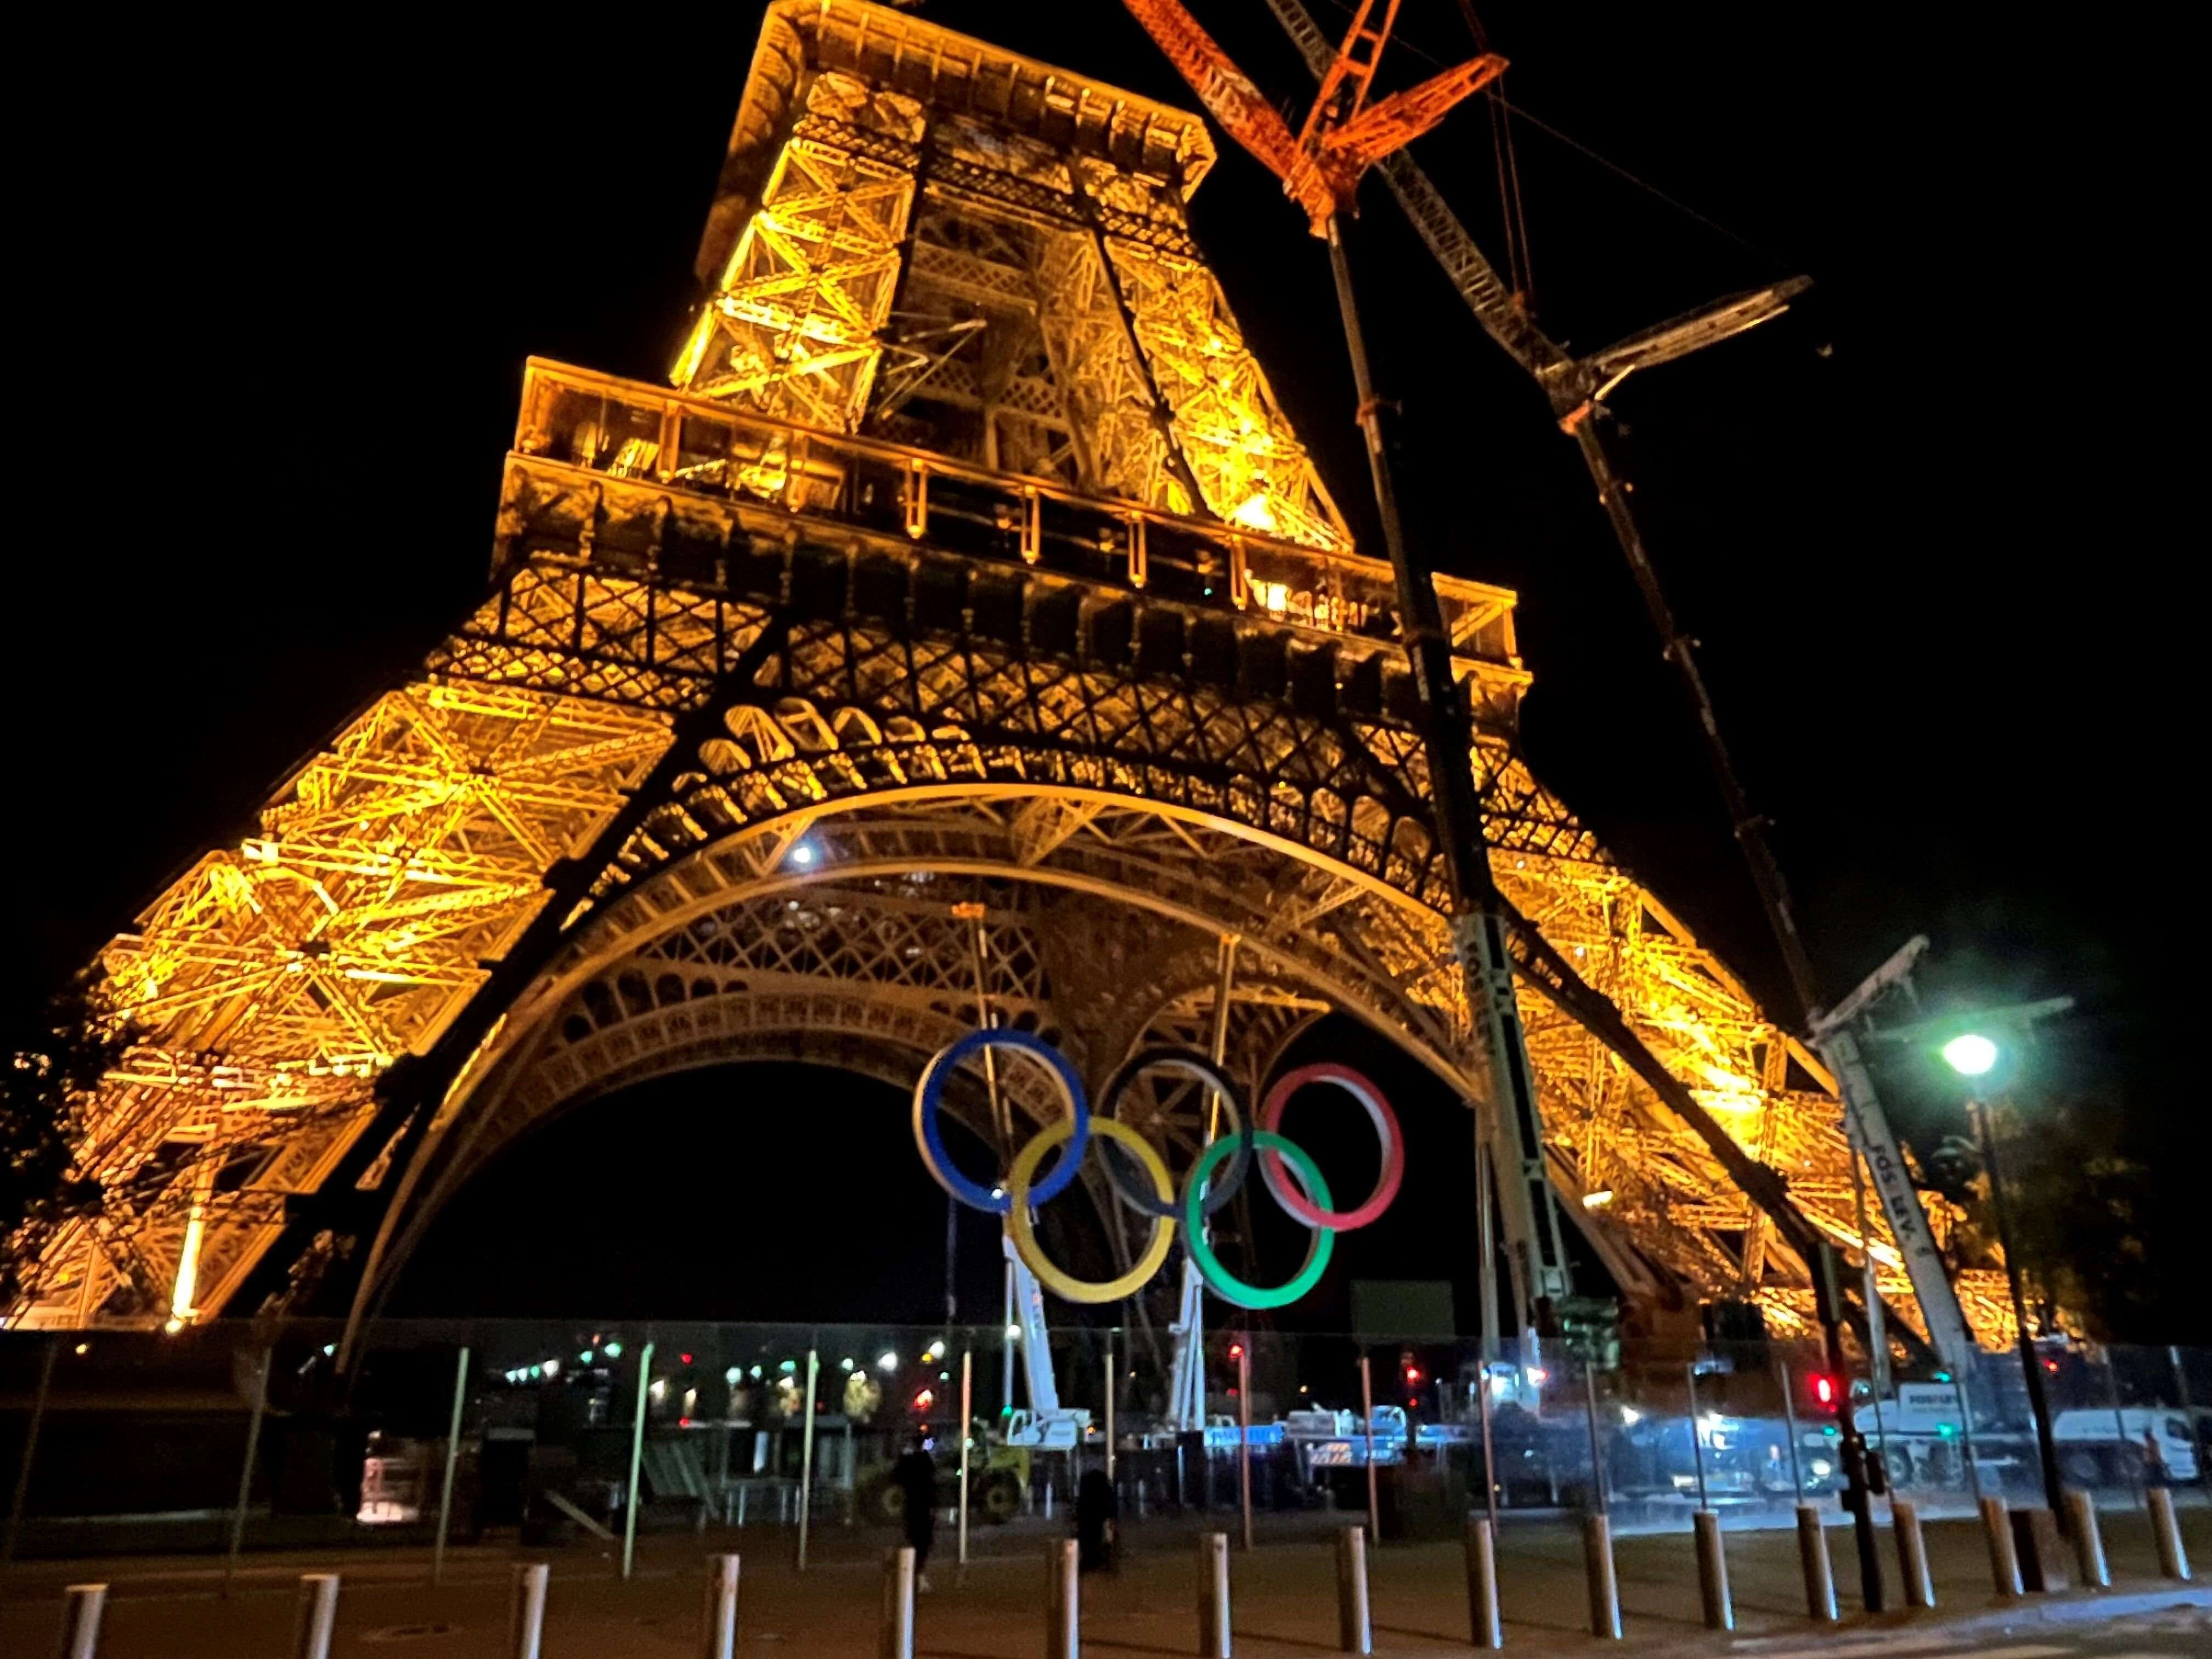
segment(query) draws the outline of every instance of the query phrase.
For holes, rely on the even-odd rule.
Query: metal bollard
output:
[[[1048,1544],[1046,1550],[1047,1659],[1080,1659],[1080,1572],[1079,1546],[1075,1540],[1062,1540]]]
[[[886,1551],[878,1659],[915,1659],[915,1552],[911,1547],[900,1547]]]
[[[1468,1516],[1466,1526],[1465,1546],[1469,1602],[1471,1638],[1474,1646],[1496,1650],[1503,1646],[1502,1620],[1498,1589],[1493,1534],[1487,1516]]]
[[[1354,1526],[1340,1529],[1337,1543],[1336,1563],[1339,1608],[1340,1651],[1364,1655],[1373,1652],[1364,1528]]]
[[[295,1651],[298,1659],[328,1659],[334,1634],[341,1579],[336,1573],[302,1574]]]
[[[1711,1630],[1733,1630],[1733,1613],[1719,1515],[1708,1509],[1693,1512],[1693,1526],[1705,1625]]]
[[[2101,1539],[2100,1525],[2092,1495],[2084,1490],[2068,1489],[2062,1498],[2081,1579],[2087,1587],[2108,1588],[2112,1580]]]
[[[1603,1639],[1620,1640],[1623,1636],[1617,1581],[1607,1516],[1601,1515],[1585,1516],[1583,1528],[1592,1634]]]
[[[519,1565],[515,1571],[512,1623],[514,1659],[541,1659],[543,1629],[550,1578],[550,1566],[545,1564]]]
[[[2007,1506],[2002,1497],[1984,1497],[1980,1504],[1995,1588],[2000,1597],[2016,1598],[2022,1595],[2021,1573]]]
[[[1892,1514],[1907,1607],[1933,1610],[1937,1604],[1921,1522],[1915,1503],[1893,1498]]]
[[[1838,1617],[1832,1566],[1820,1509],[1816,1504],[1801,1504],[1796,1506],[1796,1523],[1809,1616],[1814,1622],[1835,1623]]]
[[[1231,1659],[1232,1649],[1229,1573],[1228,1535],[1221,1532],[1200,1534],[1197,1540],[1198,1569],[1198,1652],[1202,1659]]]
[[[737,1553],[720,1553],[708,1556],[702,1627],[702,1651],[704,1659],[733,1659],[737,1640],[740,1559]]]
[[[2158,1486],[2148,1489],[2149,1512],[2162,1577],[2186,1582],[2191,1576],[2184,1540],[2179,1528],[2170,1488]]]
[[[107,1587],[106,1583],[85,1583],[68,1586],[65,1589],[66,1604],[62,1639],[58,1650],[59,1659],[96,1659]]]

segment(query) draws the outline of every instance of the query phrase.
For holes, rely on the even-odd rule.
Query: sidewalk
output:
[[[237,1659],[289,1654],[297,1575],[331,1565],[346,1576],[336,1654],[356,1659],[508,1659],[507,1605],[514,1550],[485,1546],[452,1553],[445,1585],[429,1589],[424,1553],[297,1553],[247,1559],[228,1600],[217,1599],[222,1563],[208,1558],[19,1566],[0,1602],[0,1653],[51,1653],[58,1633],[61,1584],[87,1578],[112,1584],[101,1659]],[[807,1575],[792,1570],[788,1534],[756,1528],[717,1537],[662,1536],[641,1540],[637,1575],[623,1583],[600,1547],[532,1553],[553,1564],[545,1659],[691,1659],[696,1652],[704,1553],[726,1547],[744,1553],[739,1652],[801,1659],[859,1659],[875,1651],[882,1538],[847,1534]],[[1738,1630],[1731,1638],[1704,1630],[1689,1536],[1649,1535],[1621,1540],[1616,1551],[1627,1643],[1640,1651],[1745,1655],[1820,1640],[1805,1614],[1793,1534],[1745,1532],[1728,1537]],[[2106,1516],[2114,1591],[2001,1604],[1993,1595],[1979,1528],[1948,1522],[1927,1528],[1940,1607],[1932,1613],[1847,1616],[1838,1634],[1969,1634],[1981,1620],[2013,1624],[2184,1604],[2212,1607],[2212,1586],[2160,1584],[2141,1516]],[[936,1590],[919,1601],[919,1653],[929,1659],[1033,1659],[1042,1643],[1045,1528],[998,1533],[1003,1551],[959,1570],[946,1545],[932,1565]],[[1328,1542],[1272,1542],[1231,1559],[1235,1639],[1239,1659],[1296,1659],[1335,1650],[1334,1575]],[[1120,1573],[1085,1578],[1085,1649],[1101,1656],[1191,1655],[1195,1648],[1194,1553],[1154,1533],[1155,1547],[1130,1554]],[[1462,1555],[1452,1545],[1380,1549],[1371,1558],[1376,1652],[1414,1659],[1470,1655]],[[1498,1554],[1508,1648],[1591,1652],[1579,1540],[1555,1523],[1507,1528]],[[1828,1533],[1841,1604],[1856,1606],[1858,1580],[1847,1529]],[[2212,1563],[2212,1516],[2191,1516],[2190,1547],[2197,1563]],[[1881,1540],[1893,1606],[1900,1601],[1893,1540]]]

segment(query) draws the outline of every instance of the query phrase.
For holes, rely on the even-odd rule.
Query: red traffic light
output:
[[[1232,1343],[1228,1351],[1231,1359],[1241,1359],[1244,1353],[1244,1348],[1241,1343]]]
[[[1815,1374],[1811,1379],[1813,1395],[1817,1402],[1823,1407],[1833,1407],[1837,1402],[1838,1392],[1836,1379],[1826,1374]]]
[[[1418,1384],[1422,1379],[1422,1372],[1417,1365],[1409,1364],[1405,1367],[1405,1376],[1408,1383]]]

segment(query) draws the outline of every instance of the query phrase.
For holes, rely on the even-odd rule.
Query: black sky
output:
[[[2054,42],[1920,16],[1900,39],[1856,7],[1569,8],[1498,1],[1482,8],[1513,101],[1733,232],[1710,229],[1525,123],[1517,129],[1542,321],[1589,348],[1720,292],[1802,270],[1819,286],[1792,318],[1624,392],[1626,443],[1663,575],[1693,633],[1751,791],[1767,809],[1832,994],[1916,931],[1934,935],[1938,993],[2081,1000],[2052,1064],[2108,1097],[2169,1173],[2201,1157],[2205,1135],[2174,1038],[2197,1023],[2186,961],[2196,730],[2186,571],[2203,538],[2150,341],[2173,332],[2179,240],[2156,145],[2098,76],[2061,76]],[[655,380],[683,331],[695,246],[752,46],[753,7],[705,21],[487,29],[356,12],[341,38],[198,20],[52,47],[57,99],[17,194],[38,296],[19,308],[33,395],[18,415],[13,651],[15,938],[0,994],[20,1007],[83,960],[201,847],[239,836],[271,780],[420,657],[479,592],[523,357],[536,353]],[[1384,391],[1401,400],[1401,488],[1428,559],[1521,590],[1531,761],[1674,907],[1765,990],[1780,979],[1674,691],[1571,450],[1373,188],[1353,247]],[[1337,495],[1364,530],[1366,495],[1322,254],[1257,167],[1228,147],[1193,215],[1235,307]],[[1107,0],[1045,7],[929,3],[922,14],[1166,100],[1188,100],[1146,38]],[[1419,149],[1480,238],[1495,244],[1486,123],[1468,112]],[[1210,4],[1201,18],[1286,103],[1307,83],[1261,7]],[[1468,47],[1456,6],[1407,0],[1402,38],[1442,58]],[[2106,38],[2095,61],[2155,62],[2160,41]]]

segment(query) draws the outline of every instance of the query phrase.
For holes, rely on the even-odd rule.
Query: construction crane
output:
[[[1127,6],[1231,137],[1278,176],[1316,235],[1328,242],[1382,536],[1394,573],[1401,631],[1419,695],[1417,721],[1428,760],[1442,855],[1450,891],[1452,932],[1471,1016],[1488,1066],[1490,1107],[1485,1127],[1519,1285],[1537,1331],[1553,1326],[1555,1304],[1571,1289],[1556,1204],[1547,1172],[1534,1078],[1515,995],[1508,905],[1490,870],[1472,763],[1472,727],[1431,580],[1413,563],[1402,529],[1340,223],[1366,167],[1435,125],[1451,107],[1504,71],[1504,59],[1486,54],[1370,106],[1366,101],[1399,0],[1362,1],[1301,130],[1296,133],[1177,0],[1126,0]]]
[[[1878,1199],[1902,1255],[1934,1349],[1947,1366],[1961,1371],[1974,1352],[1974,1339],[1859,1049],[1854,1025],[1869,996],[1866,987],[1826,1012],[1764,817],[1753,809],[1723,736],[1709,690],[1657,576],[1599,420],[1605,398],[1634,373],[1678,360],[1779,317],[1811,283],[1802,276],[1731,295],[1577,359],[1539,328],[1410,154],[1401,148],[1376,158],[1384,182],[1485,332],[1543,389],[1560,430],[1574,439],[1662,645],[1662,655],[1676,668],[1701,741],[1805,1021],[1805,1032],[1835,1079],[1856,1153],[1874,1174]],[[1337,76],[1338,54],[1299,0],[1268,0],[1269,7],[1326,92]],[[1880,1319],[1869,1280],[1869,1317]]]

